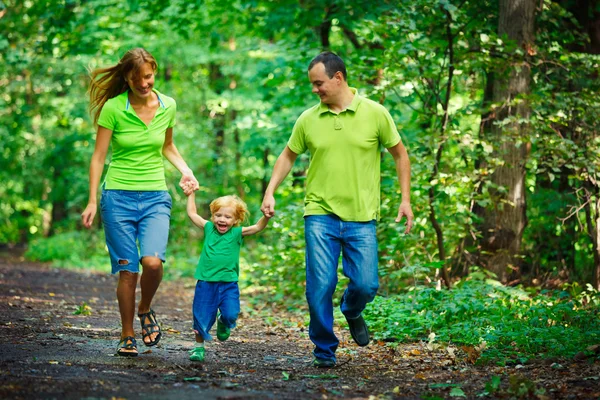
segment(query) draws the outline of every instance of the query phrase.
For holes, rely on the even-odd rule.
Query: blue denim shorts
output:
[[[143,257],[148,256],[157,257],[164,262],[169,233],[170,217],[172,201],[168,191],[138,191],[116,190],[103,190],[101,196],[100,207],[107,245],[110,256],[113,274],[122,271],[139,273],[139,265]]]

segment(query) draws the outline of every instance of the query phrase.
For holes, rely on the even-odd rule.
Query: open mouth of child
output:
[[[227,231],[228,227],[226,224],[216,224],[217,228],[220,233],[223,233]]]

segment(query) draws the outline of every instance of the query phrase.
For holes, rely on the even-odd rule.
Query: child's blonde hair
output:
[[[213,200],[210,204],[211,217],[220,209],[228,206],[234,208],[234,216],[236,219],[235,227],[239,225],[247,219],[249,212],[246,203],[241,199],[237,196],[233,195],[229,195],[227,196],[223,196]]]

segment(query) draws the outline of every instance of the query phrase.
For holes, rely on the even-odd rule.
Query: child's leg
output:
[[[218,308],[218,285],[209,282],[198,281],[196,287],[193,304],[193,325],[195,333],[196,347],[191,350],[189,359],[192,361],[204,361],[205,355],[205,351],[204,344],[205,340],[212,340],[212,336],[208,333],[215,322]]]
[[[189,352],[190,354],[190,358],[189,356],[190,361],[198,361],[200,362],[204,361],[205,353],[204,342],[204,338],[196,332],[196,347]]]
[[[217,322],[217,338],[222,341],[227,340],[230,335],[230,330],[234,328],[240,311],[239,290],[237,282],[230,283],[222,283],[222,295],[219,307],[221,313]]]
[[[204,341],[208,341],[212,340],[212,336],[208,333],[215,322],[219,304],[218,283],[201,281],[198,281],[196,287],[193,304],[193,329]]]

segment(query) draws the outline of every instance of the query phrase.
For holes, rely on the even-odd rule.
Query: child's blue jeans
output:
[[[212,340],[212,336],[209,333],[217,318],[217,312],[220,312],[220,320],[226,327],[231,329],[235,327],[239,312],[240,312],[239,289],[237,282],[210,282],[198,280],[196,286],[193,304],[193,325],[194,331],[206,341]]]

